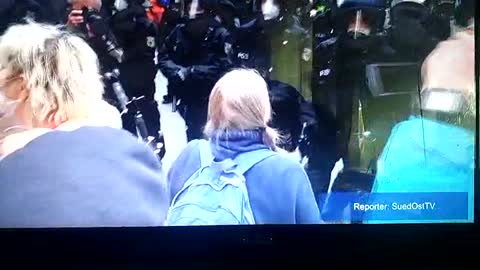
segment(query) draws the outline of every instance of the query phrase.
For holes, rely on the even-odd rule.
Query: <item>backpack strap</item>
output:
[[[201,168],[207,167],[211,165],[214,159],[214,157],[212,153],[211,144],[210,146],[210,141],[204,140],[199,140],[199,149],[201,164]]]
[[[256,164],[276,154],[275,152],[269,149],[259,149],[261,150],[257,150],[240,154],[234,160],[237,165],[234,171],[242,175],[243,175]]]

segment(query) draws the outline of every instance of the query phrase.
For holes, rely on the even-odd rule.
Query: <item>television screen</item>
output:
[[[453,6],[456,15],[446,16],[434,1],[405,7],[409,12],[390,12],[390,7],[377,1],[213,1],[191,0],[169,1],[12,1],[0,6],[0,222],[0,228],[115,227],[289,224],[333,224],[474,223],[474,183],[477,119],[474,31],[474,21],[467,0]],[[344,8],[350,12],[332,12]]]

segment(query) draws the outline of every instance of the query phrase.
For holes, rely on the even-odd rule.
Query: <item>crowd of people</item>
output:
[[[0,227],[73,227],[258,224],[318,224],[323,222],[317,194],[325,191],[323,185],[338,158],[346,157],[343,144],[329,141],[334,136],[350,136],[351,127],[342,112],[355,110],[353,96],[338,111],[336,120],[327,120],[329,113],[308,101],[292,86],[271,78],[271,48],[264,42],[270,38],[269,25],[281,20],[278,1],[242,1],[243,5],[228,1],[182,0],[179,5],[167,1],[147,0],[71,0],[66,3],[64,16],[30,16],[22,22],[9,22],[0,39],[0,213]],[[466,20],[463,31],[442,42],[438,41],[426,55],[422,70],[422,94],[444,89],[460,91],[471,119],[475,104],[473,20]],[[176,108],[185,120],[188,144],[167,172],[163,170],[161,160],[166,150],[155,93],[155,78],[158,71],[168,79],[168,91],[162,102]],[[345,76],[367,49],[353,46],[347,61],[356,62],[337,72]],[[283,153],[299,150],[310,158],[310,170]],[[443,75],[455,63],[464,71],[454,77]],[[314,180],[315,161],[322,170],[322,180]],[[349,79],[339,84],[344,87],[355,80],[357,74],[351,71]],[[362,22],[362,13],[356,12],[356,22]],[[369,34],[372,29],[362,30],[363,25],[353,27]],[[452,48],[457,48],[458,56],[451,53]],[[306,136],[307,125],[313,131]],[[144,138],[141,129],[147,129]],[[344,42],[345,47],[354,43]]]
[[[159,162],[150,150],[125,131],[111,126],[110,119],[94,119],[105,114],[95,114],[99,106],[106,106],[102,100],[103,88],[94,51],[79,37],[58,27],[33,23],[11,27],[3,36],[0,45],[2,73],[2,100],[11,103],[16,118],[27,130],[15,134],[15,139],[8,138],[2,142],[2,149],[17,149],[5,152],[0,165],[2,183],[0,204],[2,209],[1,227],[23,227],[163,225],[172,199],[194,172],[200,169],[198,140],[192,141],[178,159],[166,178]],[[208,121],[205,131],[210,141],[215,158],[221,160],[234,160],[239,154],[260,149],[269,149],[273,155],[260,161],[244,175],[248,180],[247,188],[256,222],[264,223],[319,223],[319,211],[309,181],[301,165],[282,155],[274,154],[277,135],[268,125],[271,115],[267,86],[262,77],[253,70],[233,70],[216,83],[210,96]],[[278,191],[272,192],[272,187],[277,187]]]

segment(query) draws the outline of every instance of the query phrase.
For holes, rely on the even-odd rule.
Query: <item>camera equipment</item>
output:
[[[415,93],[418,91],[420,82],[419,73],[420,75],[420,69],[418,63],[402,62],[396,63],[380,63],[370,64],[366,66],[366,72],[367,84],[374,98],[375,97],[404,94]]]
[[[129,102],[128,98],[123,88],[120,83],[119,78],[120,73],[118,69],[116,69],[111,72],[107,73],[104,75],[107,80],[112,83],[112,87],[119,103],[120,107],[122,111],[121,112],[122,114],[126,112],[127,110],[127,106]]]
[[[145,96],[135,97],[129,100],[119,80],[120,73],[118,69],[115,69],[111,72],[107,72],[104,76],[108,81],[112,83],[112,87],[120,105],[122,118],[125,117],[133,117],[136,129],[136,134],[139,139],[140,140],[150,147],[159,158],[161,160],[165,154],[165,148],[163,142],[157,142],[153,136],[149,136],[146,124],[140,109],[140,104],[145,100]]]
[[[124,54],[123,50],[119,47],[117,42],[115,38],[109,29],[107,25],[103,19],[97,11],[91,8],[86,8],[82,9],[84,18],[84,28],[88,29],[95,37],[100,37],[108,54],[117,60],[118,63],[122,63],[124,60]]]

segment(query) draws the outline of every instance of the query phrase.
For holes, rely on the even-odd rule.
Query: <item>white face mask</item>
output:
[[[190,7],[188,15],[190,19],[194,19],[199,15],[203,13],[199,6],[198,0],[193,0],[190,5]]]
[[[12,99],[6,96],[2,90],[0,90],[0,118],[10,115],[14,113],[17,106],[20,101]]]
[[[274,0],[266,0],[265,3],[262,4],[262,11],[265,20],[269,20],[274,19],[279,16],[280,12],[280,7],[279,9],[278,5],[274,4]]]
[[[129,4],[125,1],[127,0],[115,0],[114,5],[114,6],[117,11],[121,11],[127,9],[128,5]]]
[[[141,5],[145,8],[151,8],[152,7],[152,3],[148,0],[145,0],[143,4]]]

